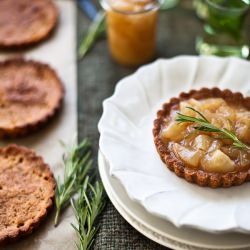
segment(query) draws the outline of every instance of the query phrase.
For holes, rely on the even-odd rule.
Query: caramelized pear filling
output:
[[[192,99],[180,102],[178,106],[174,107],[166,120],[165,125],[161,131],[161,135],[162,139],[174,153],[177,158],[190,168],[201,169],[207,172],[223,173],[234,172],[250,168],[250,151],[246,149],[235,148],[232,144],[233,142],[227,139],[219,138],[217,134],[213,132],[197,131],[194,123],[179,123],[175,121],[178,111],[182,114],[199,118],[197,113],[190,109],[185,108],[187,107],[191,107],[203,114],[210,123],[217,127],[226,129],[235,133],[238,138],[243,142],[248,145],[250,144],[250,111],[240,106],[233,106],[229,104],[221,98],[207,98],[209,99],[198,100]]]

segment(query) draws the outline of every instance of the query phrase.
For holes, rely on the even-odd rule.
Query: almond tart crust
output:
[[[0,244],[2,245],[16,240],[20,237],[31,233],[40,223],[46,216],[48,212],[52,207],[54,198],[55,182],[53,175],[48,166],[39,155],[38,156],[31,150],[22,146],[13,145],[0,148],[0,231]]]
[[[22,59],[11,59],[0,63],[0,138],[7,137],[14,137],[30,133],[43,125],[58,111],[61,106],[64,93],[64,89],[61,81],[54,70],[45,64],[33,61],[29,61]]]
[[[20,48],[28,46],[33,45],[47,38],[51,34],[55,27],[57,22],[58,16],[58,11],[55,5],[53,0],[0,0],[0,48]]]
[[[192,90],[187,93],[180,93],[179,97],[170,99],[171,100],[163,105],[162,109],[157,112],[157,118],[154,122],[153,134],[154,138],[154,142],[161,159],[171,171],[172,171],[178,176],[183,178],[189,182],[197,184],[200,186],[205,186],[213,188],[222,187],[230,187],[235,185],[239,185],[245,182],[250,180],[250,165],[246,168],[231,172],[223,173],[211,172],[205,171],[202,169],[196,169],[188,166],[180,159],[176,155],[169,145],[171,141],[166,142],[162,139],[161,132],[165,125],[166,127],[166,118],[169,117],[172,110],[179,106],[182,101],[186,101],[192,98],[196,100],[201,100],[209,98],[221,98],[229,104],[234,105],[240,106],[244,108],[248,111],[250,111],[250,97],[245,97],[239,92],[234,93],[228,89],[224,90],[221,90],[217,88],[207,89],[209,88],[203,88],[199,90]]]

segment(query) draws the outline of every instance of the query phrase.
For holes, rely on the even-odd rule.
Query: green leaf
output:
[[[250,150],[250,147],[239,140],[234,132],[227,130],[229,129],[224,128],[220,128],[215,126],[208,121],[204,115],[197,110],[191,107],[185,107],[197,113],[200,117],[201,118],[197,118],[192,116],[185,115],[180,113],[177,113],[177,117],[176,117],[175,121],[182,123],[187,122],[196,124],[197,126],[194,127],[196,130],[201,131],[209,132],[218,133],[218,137],[217,138],[223,139],[227,139],[232,140],[232,142],[235,147],[242,148],[249,150]],[[230,119],[229,122],[231,123]]]
[[[80,46],[78,52],[79,59],[82,59],[86,54],[92,47],[96,41],[105,31],[105,13],[104,11],[100,11],[90,26],[87,32],[86,36],[84,36],[80,43]]]
[[[64,167],[64,182],[61,182],[59,176],[57,179],[57,185],[55,198],[56,210],[56,215],[54,224],[57,226],[59,219],[60,214],[64,208],[68,206],[73,195],[77,193],[88,174],[89,171],[92,165],[91,153],[90,148],[90,142],[85,138],[79,145],[75,145],[67,150],[69,151],[64,155],[63,159]]]
[[[87,176],[79,192],[79,196],[76,202],[72,200],[71,204],[74,210],[76,219],[78,223],[78,226],[72,225],[74,229],[79,235],[79,249],[90,249],[94,241],[94,237],[97,232],[98,228],[98,218],[103,210],[106,203],[106,198],[102,184],[98,181],[96,181],[94,187],[90,182],[90,178]]]

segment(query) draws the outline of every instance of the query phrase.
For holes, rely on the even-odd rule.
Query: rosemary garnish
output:
[[[69,204],[70,200],[74,194],[78,192],[83,184],[86,177],[92,164],[90,148],[90,144],[88,140],[84,139],[78,146],[74,146],[68,150],[67,154],[63,156],[64,170],[64,179],[62,183],[59,177],[58,177],[57,181],[55,201],[56,207],[56,214],[55,218],[54,225],[57,226],[59,218],[60,212]]]
[[[104,34],[106,29],[105,26],[105,13],[102,11],[100,11],[96,16],[94,20],[90,26],[88,30],[86,35],[83,38],[80,43],[80,46],[78,52],[79,59],[82,59],[86,54],[92,47],[98,38],[99,38]]]
[[[80,242],[76,244],[78,250],[86,250],[90,249],[93,243],[95,235],[98,229],[97,223],[96,223],[99,216],[105,206],[105,194],[104,189],[102,185],[103,184],[98,181],[97,180],[93,186],[89,183],[89,178],[86,178],[84,184],[80,190],[78,200],[71,199],[71,204],[74,210],[75,216],[77,221],[77,225],[71,224],[77,233]]]
[[[250,150],[250,147],[238,139],[235,133],[225,128],[219,128],[210,123],[202,113],[191,107],[185,107],[189,109],[190,109],[198,114],[200,117],[198,118],[178,113],[177,112],[177,116],[175,120],[180,123],[187,122],[189,122],[197,124],[197,126],[193,128],[197,129],[196,130],[208,132],[213,132],[218,133],[221,139],[227,139],[232,140],[233,144],[234,147]]]

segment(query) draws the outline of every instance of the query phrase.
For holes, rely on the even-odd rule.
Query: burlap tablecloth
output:
[[[98,135],[97,124],[102,113],[102,101],[113,93],[116,83],[123,77],[134,72],[135,69],[127,68],[119,65],[112,61],[109,55],[106,40],[101,40],[82,61],[78,63],[78,124],[79,138],[88,137],[93,141],[94,145],[95,159],[97,158],[99,134]],[[182,54],[196,54],[195,49],[195,37],[202,32],[202,23],[196,16],[192,7],[192,1],[183,0],[179,6],[171,10],[165,11],[160,14],[158,33],[157,52],[157,57],[165,57],[167,58]],[[109,201],[108,204],[101,218],[101,225],[94,244],[94,250],[110,250],[116,249],[127,250],[168,249],[151,241],[139,233],[128,224],[119,214]],[[78,40],[87,28],[90,22],[82,12],[78,9]],[[248,19],[247,26],[247,30],[249,30],[250,23]]]
[[[89,137],[93,141],[94,145],[95,159],[97,158],[99,135],[97,129],[97,124],[102,112],[102,101],[113,93],[115,85],[122,77],[132,73],[136,69],[131,69],[120,66],[115,63],[110,59],[107,47],[106,41],[104,40],[97,43],[93,49],[78,65],[78,124],[79,138]],[[141,250],[162,249],[166,249],[143,236],[128,224],[119,214],[109,201],[101,219],[101,225],[93,248],[101,250],[121,249],[132,250],[136,249]],[[180,22],[175,23],[180,16],[172,11],[167,14],[162,15],[160,22],[160,30],[161,36],[159,42],[159,55],[169,57],[177,54],[194,53],[193,40],[194,34],[190,37],[186,37],[185,42],[186,46],[176,44],[170,35],[176,32],[175,37],[183,38],[183,30],[180,26]],[[82,12],[78,9],[78,40],[89,24],[89,21]],[[190,13],[182,10],[185,14],[186,20],[184,20],[193,32],[200,28],[200,22]]]

